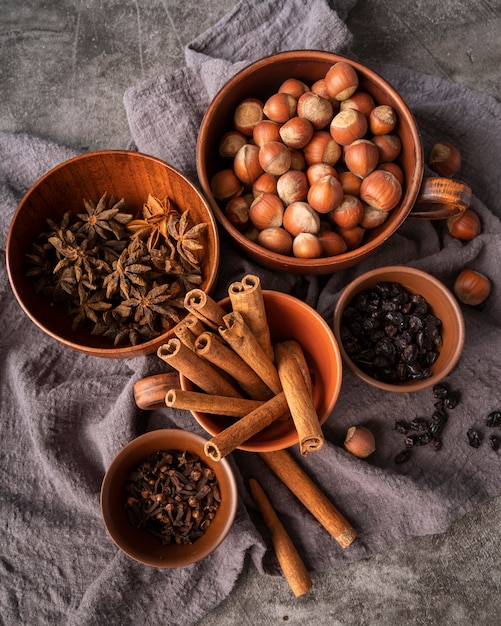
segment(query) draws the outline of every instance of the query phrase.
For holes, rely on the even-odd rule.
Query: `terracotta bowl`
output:
[[[101,491],[101,510],[105,526],[114,543],[127,555],[144,564],[160,568],[174,568],[186,566],[201,560],[213,552],[222,542],[231,528],[236,514],[238,499],[237,485],[229,462],[225,459],[215,462],[205,456],[203,448],[205,441],[201,436],[188,431],[173,429],[162,429],[149,432],[138,437],[129,443],[116,455],[105,474]],[[200,457],[201,461],[215,472],[221,495],[221,502],[215,516],[204,535],[190,544],[179,545],[175,544],[164,545],[146,530],[133,527],[128,520],[125,509],[126,494],[125,487],[128,474],[150,455],[160,450],[172,450],[187,451]]]
[[[313,397],[320,423],[324,423],[334,409],[341,387],[342,377],[342,361],[337,342],[328,324],[313,308],[296,298],[284,293],[264,290],[263,295],[272,343],[295,339],[302,347],[309,369],[313,385]],[[284,421],[276,421],[251,438],[238,449],[255,452],[264,452],[285,449],[298,443],[297,432],[291,419]],[[232,418],[222,416],[193,412],[195,419],[212,437],[232,423]],[[195,390],[193,383],[180,375],[181,389]],[[219,302],[225,309],[231,310],[229,297]]]
[[[461,355],[464,344],[465,334],[464,321],[461,310],[454,296],[438,279],[423,271],[406,266],[387,266],[370,271],[358,277],[345,287],[335,306],[333,321],[333,329],[339,345],[343,360],[347,367],[360,378],[369,384],[383,390],[395,392],[416,392],[431,387],[446,377],[456,365]],[[430,377],[418,380],[409,380],[394,384],[377,380],[357,367],[348,355],[343,344],[342,322],[343,312],[357,294],[382,282],[395,282],[401,284],[409,293],[422,295],[430,306],[432,313],[442,321],[441,332],[443,344],[439,349],[439,356],[430,368],[433,373]]]
[[[366,66],[342,56],[326,52],[308,50],[279,53],[254,62],[231,78],[216,95],[207,110],[200,128],[197,149],[197,167],[200,183],[217,219],[241,252],[260,265],[275,271],[302,274],[326,274],[355,265],[370,255],[394,233],[413,210],[416,217],[442,217],[463,210],[471,197],[471,191],[464,184],[436,178],[426,179],[422,189],[424,167],[422,146],[419,132],[413,116],[403,99],[387,81]],[[358,72],[360,89],[372,95],[377,104],[390,104],[396,111],[398,122],[394,132],[398,134],[402,143],[402,151],[397,160],[405,176],[401,201],[391,212],[389,217],[383,225],[366,232],[361,246],[335,256],[307,259],[297,258],[276,253],[255,243],[233,225],[224,214],[225,203],[218,203],[211,190],[211,180],[218,170],[232,167],[232,160],[220,158],[218,148],[220,139],[224,133],[232,128],[233,114],[237,106],[243,99],[253,97],[264,101],[275,92],[284,80],[292,77],[300,79],[309,85],[324,77],[328,69],[337,61],[348,61]]]
[[[114,348],[112,340],[101,336],[93,336],[85,329],[73,331],[71,327],[71,319],[64,309],[53,305],[49,299],[35,293],[31,280],[26,275],[25,256],[38,236],[46,227],[46,217],[59,222],[65,212],[84,213],[82,199],[98,200],[105,191],[110,195],[125,199],[127,213],[139,212],[150,193],[161,199],[168,195],[182,212],[190,207],[194,221],[205,221],[208,225],[206,240],[207,249],[202,265],[203,282],[200,288],[209,293],[215,284],[219,265],[219,238],[216,221],[207,202],[191,182],[179,171],[159,159],[139,153],[118,150],[88,153],[69,160],[55,167],[38,180],[22,199],[12,219],[8,236],[6,253],[8,274],[13,291],[22,309],[37,326],[50,336],[68,347],[93,356],[117,358],[133,357],[152,353],[170,336],[170,332],[135,346],[124,344]]]

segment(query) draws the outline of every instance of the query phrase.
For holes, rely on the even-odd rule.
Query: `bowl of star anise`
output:
[[[197,288],[210,293],[215,283],[219,266],[219,239],[215,219],[204,197],[184,174],[158,158],[125,150],[110,150],[83,154],[60,164],[41,177],[28,191],[19,204],[10,225],[6,251],[8,275],[14,293],[22,309],[40,329],[67,347],[98,357],[126,358],[153,353],[172,334],[174,326],[185,316],[184,297],[189,290]]]

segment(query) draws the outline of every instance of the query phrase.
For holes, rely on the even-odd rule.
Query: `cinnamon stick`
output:
[[[248,440],[250,438],[281,417],[284,413],[288,412],[288,406],[283,391],[272,398],[213,437],[205,443],[204,448],[205,454],[214,461],[219,461]]]
[[[176,389],[169,389],[164,396],[164,406],[198,412],[236,417],[243,417],[263,404],[261,400],[256,400],[241,398],[228,397],[219,395],[211,395],[199,392]]]
[[[274,356],[263,296],[259,277],[250,274],[243,277],[242,281],[232,283],[229,288],[228,292],[232,306],[232,310],[240,313],[244,319],[247,325],[253,333],[270,360],[274,361]]]
[[[152,410],[166,407],[165,398],[166,394],[169,389],[176,388],[180,386],[179,375],[177,371],[175,372],[161,373],[156,375],[152,375],[139,380],[134,385],[134,398],[137,406],[144,410]]]
[[[157,355],[168,364],[185,376],[206,393],[234,397],[241,397],[239,391],[219,372],[209,363],[181,342],[178,338],[174,337],[158,348]]]
[[[210,328],[215,331],[223,322],[223,318],[225,312],[220,305],[201,289],[193,289],[186,293],[184,300],[184,305],[186,309]]]
[[[227,373],[234,379],[249,398],[262,400],[266,400],[272,397],[273,393],[269,388],[250,366],[233,350],[224,343],[220,336],[210,331],[207,331],[198,336],[194,345],[195,352],[200,356]]]
[[[232,312],[225,315],[223,319],[223,325],[219,329],[220,334],[230,346],[258,375],[271,390],[276,394],[281,392],[282,388],[276,367],[268,357],[252,332],[245,322],[241,314],[237,312]]]
[[[206,330],[202,322],[196,316],[189,314],[180,322],[174,327],[174,334],[187,346],[191,349],[194,350],[195,339]]]
[[[286,450],[259,453],[270,468],[319,522],[334,538],[342,548],[346,548],[356,539],[356,531],[305,472],[294,460]]]
[[[305,375],[300,365],[299,351],[301,351],[299,344],[290,342],[286,344],[275,344],[276,362],[278,373],[298,435],[300,451],[304,457],[310,452],[320,450],[324,444],[324,437],[310,390],[305,381]]]
[[[293,592],[296,597],[303,595],[311,588],[312,582],[307,570],[298,552],[286,530],[273,507],[268,497],[256,479],[250,478],[249,483],[250,489],[253,497],[260,510],[266,525],[270,531],[275,552],[282,571]]]

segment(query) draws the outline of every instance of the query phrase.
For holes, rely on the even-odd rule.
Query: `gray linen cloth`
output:
[[[501,493],[498,467],[501,453],[490,450],[486,442],[477,450],[467,445],[466,430],[476,426],[488,437],[483,418],[491,411],[500,408],[501,348],[499,336],[501,263],[500,216],[501,106],[496,100],[445,81],[397,67],[374,67],[401,92],[417,119],[427,155],[435,140],[448,139],[458,146],[464,158],[460,177],[474,189],[473,206],[482,220],[482,234],[467,244],[450,238],[443,223],[407,221],[375,255],[356,267],[323,279],[274,274],[251,263],[224,243],[221,273],[214,297],[226,296],[228,284],[247,273],[258,273],[264,288],[287,291],[309,302],[330,322],[334,305],[342,287],[364,270],[387,264],[407,264],[427,270],[452,288],[455,275],[465,266],[485,272],[492,280],[493,291],[484,309],[464,307],[466,341],[462,358],[447,382],[462,393],[461,404],[450,412],[442,451],[420,448],[410,463],[395,465],[393,456],[402,449],[402,436],[392,428],[396,419],[430,415],[434,406],[431,391],[409,394],[388,394],[360,382],[345,369],[340,399],[324,428],[327,442],[323,450],[304,459],[292,448],[291,453],[356,528],[359,534],[352,546],[343,550],[276,478],[257,455],[237,451],[229,456],[239,483],[240,501],[236,522],[224,543],[205,561],[173,572],[143,566],[123,555],[108,538],[100,516],[99,491],[106,468],[123,445],[142,432],[163,427],[188,428],[204,434],[188,413],[177,411],[138,412],[133,400],[134,381],[166,369],[155,355],[115,362],[88,357],[65,349],[42,334],[21,311],[9,287],[3,254],[0,278],[1,460],[0,609],[4,623],[45,624],[193,624],[228,596],[249,554],[259,571],[280,574],[268,537],[247,490],[246,478],[256,475],[273,494],[274,503],[308,568],[315,572],[338,568],[415,536],[441,532],[484,501]],[[212,96],[233,73],[255,58],[284,49],[313,48],[349,53],[350,35],[343,21],[353,2],[337,2],[335,10],[324,1],[240,2],[230,14],[186,47],[186,68],[131,88],[124,96],[132,137],[131,147],[163,158],[195,178],[195,141],[201,117]],[[9,221],[24,191],[47,170],[76,153],[68,148],[22,134],[0,133],[0,244],[4,250]],[[355,423],[366,423],[377,433],[377,451],[367,460],[358,460],[340,447],[346,428]]]

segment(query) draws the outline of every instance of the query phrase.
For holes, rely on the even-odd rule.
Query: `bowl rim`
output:
[[[161,568],[174,568],[183,567],[198,562],[210,554],[221,544],[228,534],[234,522],[238,506],[238,489],[235,474],[227,458],[220,459],[217,463],[204,455],[203,449],[206,439],[197,433],[187,430],[176,428],[161,428],[141,434],[123,446],[113,458],[106,471],[102,481],[100,493],[100,505],[101,515],[105,528],[115,545],[128,556],[141,563]],[[229,491],[226,502],[228,508],[226,521],[219,533],[210,544],[193,552],[192,548],[196,543],[188,544],[189,548],[186,555],[177,555],[175,563],[166,558],[156,557],[149,558],[141,554],[141,549],[130,549],[121,542],[115,535],[112,530],[111,520],[113,515],[112,509],[109,503],[109,495],[112,488],[115,474],[127,458],[130,451],[142,444],[152,443],[160,437],[169,437],[172,441],[171,448],[175,449],[178,442],[185,450],[187,439],[191,447],[200,448],[197,453],[200,457],[202,462],[215,470],[217,475],[224,474],[228,483]],[[159,545],[159,550],[168,551],[169,546],[163,546]]]
[[[314,49],[303,50],[298,49],[268,55],[252,62],[232,76],[219,90],[213,98],[204,114],[200,125],[196,148],[196,168],[201,187],[209,202],[218,221],[240,248],[245,250],[255,260],[261,257],[275,269],[280,265],[282,271],[289,272],[304,273],[305,268],[311,272],[322,270],[326,273],[335,271],[341,262],[342,267],[353,266],[370,254],[391,237],[408,217],[417,198],[424,175],[424,150],[418,124],[408,105],[398,91],[376,71],[364,64],[345,55]],[[381,225],[379,232],[369,241],[356,248],[334,256],[305,259],[284,255],[267,249],[252,241],[242,233],[227,219],[211,191],[210,182],[206,170],[204,156],[204,141],[207,130],[220,104],[227,96],[227,92],[233,89],[240,81],[265,68],[273,61],[309,61],[319,60],[334,63],[340,61],[347,61],[360,73],[383,86],[397,103],[400,109],[399,117],[405,119],[413,139],[414,166],[412,180],[406,180],[407,195],[407,209],[400,212],[399,218],[395,220],[388,232]]]
[[[344,287],[336,303],[333,314],[333,332],[336,337],[343,360],[347,367],[361,379],[374,387],[387,391],[402,393],[418,391],[431,387],[447,376],[453,369],[459,361],[465,341],[465,323],[461,308],[453,294],[441,281],[431,274],[423,270],[409,266],[396,265],[378,267],[361,274]],[[415,381],[407,381],[397,384],[386,383],[375,379],[358,368],[347,354],[342,341],[340,333],[342,314],[345,308],[357,293],[362,290],[362,285],[367,282],[390,273],[404,276],[412,275],[434,285],[441,293],[445,301],[452,311],[457,324],[458,335],[453,353],[449,361],[444,367],[439,378],[435,374],[428,378]]]
[[[343,375],[343,362],[339,343],[328,323],[313,307],[296,297],[284,292],[263,289],[262,293],[266,303],[266,298],[274,297],[286,302],[292,302],[315,318],[326,333],[326,336],[330,338],[330,343],[335,361],[333,366],[337,373],[335,384],[331,399],[323,413],[319,418],[320,425],[324,424],[332,413],[339,397],[342,385]],[[288,448],[299,443],[297,432],[293,428],[290,433],[281,435],[278,439],[282,442],[278,444],[271,441],[246,442],[236,449],[248,452],[270,452]],[[209,431],[201,413],[194,411],[190,411],[196,421],[211,437],[217,435],[222,429]],[[192,384],[180,373],[180,384],[182,389],[187,389]],[[219,304],[227,303],[231,300],[227,297],[219,301]]]
[[[91,160],[97,157],[116,156],[125,156],[153,161],[160,166],[165,167],[167,171],[180,179],[193,190],[199,198],[207,213],[214,238],[214,247],[218,252],[213,269],[208,277],[207,285],[204,289],[208,294],[213,290],[217,282],[220,266],[220,236],[217,222],[210,204],[205,196],[195,184],[182,172],[178,168],[159,158],[142,152],[123,149],[106,149],[93,151],[80,154],[65,160],[51,168],[38,178],[34,182],[25,193],[19,202],[11,218],[7,235],[5,252],[7,272],[10,285],[18,303],[31,321],[46,334],[63,345],[74,350],[91,356],[105,358],[129,358],[151,354],[155,351],[159,341],[164,341],[172,334],[173,330],[136,345],[129,344],[124,346],[95,347],[82,344],[62,337],[39,321],[27,307],[22,293],[19,289],[11,265],[13,250],[14,225],[20,217],[24,205],[39,185],[43,183],[57,172],[78,161]]]

